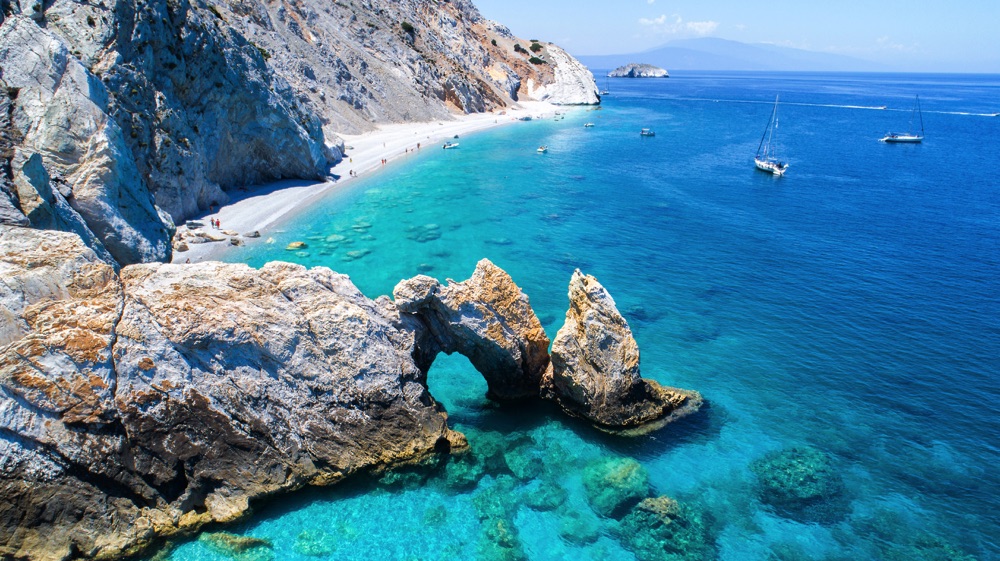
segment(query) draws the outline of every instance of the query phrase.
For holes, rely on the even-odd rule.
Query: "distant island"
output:
[[[638,78],[665,78],[669,77],[667,70],[649,64],[631,63],[618,67],[607,75],[611,77]]]
[[[668,67],[675,71],[699,70],[750,71],[885,71],[890,69],[877,63],[832,53],[810,51],[759,43],[744,43],[711,37],[696,38],[671,41],[655,48],[639,52],[606,55],[578,56],[579,60],[590,69],[611,69],[636,60],[641,60],[650,64]]]

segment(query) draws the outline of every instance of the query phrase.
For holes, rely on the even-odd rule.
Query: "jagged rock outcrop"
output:
[[[458,352],[467,357],[487,381],[490,397],[500,400],[521,399],[538,396],[541,378],[549,363],[548,349],[549,341],[527,298],[507,273],[484,258],[478,264],[471,278],[464,282],[442,285],[435,279],[423,275],[398,283],[393,292],[396,305],[401,312],[419,315],[430,331],[435,348],[450,354]]]
[[[310,485],[332,484],[361,471],[376,470],[468,447],[464,437],[448,428],[446,415],[427,390],[427,372],[438,352],[463,352],[488,380],[490,395],[499,399],[538,398],[548,361],[546,337],[525,296],[506,273],[484,259],[468,281],[444,285],[426,276],[402,282],[394,292],[396,300],[366,298],[344,275],[275,261],[258,270],[242,265],[211,262],[192,265],[138,264],[115,270],[74,234],[0,225],[0,464],[0,556],[43,561],[72,558],[109,558],[137,553],[161,538],[193,532],[208,523],[232,521],[248,513],[253,500]],[[594,385],[604,390],[610,418],[601,417],[597,402],[585,410],[605,426],[633,421],[620,412],[648,411],[645,400],[633,409],[627,400],[647,394],[614,394],[621,376],[613,369],[588,372]],[[580,415],[573,397],[558,385],[548,389],[567,410]],[[514,472],[527,476],[529,467],[501,455]],[[625,390],[658,386],[634,380]],[[688,392],[684,406],[693,408],[696,394]]]
[[[667,70],[649,64],[631,63],[617,68],[608,74],[609,77],[638,78],[665,78],[669,77]]]
[[[639,350],[626,321],[618,311],[613,299],[595,278],[575,270],[569,285],[570,306],[564,323],[553,342],[551,352],[551,364],[543,381],[545,395],[558,403],[567,413],[587,419],[603,430],[636,434],[655,430],[676,419],[697,411],[703,402],[698,392],[666,387],[640,376]]]

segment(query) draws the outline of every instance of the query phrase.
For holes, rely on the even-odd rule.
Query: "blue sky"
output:
[[[816,51],[835,53],[884,63],[895,69],[917,71],[1000,72],[1000,0],[839,0],[835,2],[800,0],[621,0],[605,1],[555,0],[473,0],[484,16],[506,25],[518,36],[555,42],[576,55],[635,53],[677,39],[708,36],[751,43],[762,42]]]

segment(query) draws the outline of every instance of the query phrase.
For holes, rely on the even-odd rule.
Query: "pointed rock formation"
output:
[[[439,349],[448,354],[458,352],[466,356],[487,381],[491,399],[506,400],[537,397],[541,379],[549,363],[548,350],[549,341],[526,296],[506,272],[484,258],[478,264],[471,278],[461,283],[450,282],[446,287],[430,277],[420,276],[400,282],[393,291],[396,304],[400,311],[418,315],[425,323]]]
[[[665,387],[652,380],[641,378],[639,371],[639,350],[625,319],[620,314],[612,298],[595,278],[575,270],[569,285],[570,306],[563,326],[558,332],[552,346],[552,362],[543,382],[543,395],[557,402],[569,414],[587,419],[603,430],[633,434],[640,434],[657,429],[674,420],[698,410],[703,402],[698,392]]]

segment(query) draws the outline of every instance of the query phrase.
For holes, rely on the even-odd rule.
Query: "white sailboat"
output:
[[[774,154],[772,143],[774,131],[778,125],[777,113],[778,101],[778,95],[776,98],[771,117],[762,136],[754,161],[757,169],[770,173],[777,176],[782,176],[788,168],[788,164],[779,160]]]
[[[920,109],[919,96],[916,96],[914,109],[911,115],[910,123],[908,128],[912,131],[914,116],[918,117],[920,124],[920,135],[911,132],[899,133],[890,132],[879,141],[889,143],[921,143],[924,136],[924,129],[922,119],[922,113]]]

